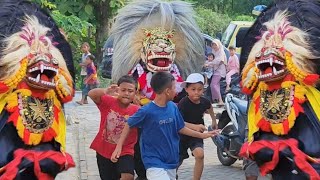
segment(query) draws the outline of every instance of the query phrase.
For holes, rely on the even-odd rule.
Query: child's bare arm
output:
[[[115,84],[113,84],[107,88],[96,88],[92,90],[89,91],[88,96],[97,104],[99,104],[101,101],[101,96],[105,95],[106,94],[110,95],[111,96],[117,96],[118,86]]]
[[[209,114],[212,120],[212,128],[214,129],[218,129],[218,127],[215,114],[213,109],[212,104],[211,106],[207,111]]]
[[[93,89],[88,92],[88,96],[97,104],[99,104],[101,101],[101,96],[105,95],[106,89],[104,88],[96,88],[94,89]]]
[[[128,123],[126,123],[123,130],[122,131],[120,138],[114,151],[112,154],[111,159],[111,161],[115,163],[116,162],[117,162],[119,157],[120,157],[122,149],[123,144],[128,135],[130,131],[130,127],[129,127]]]
[[[205,126],[202,124],[194,124],[186,122],[185,121],[185,126],[189,128],[190,129],[200,132],[205,132],[203,131],[207,130]]]
[[[202,139],[206,139],[207,138],[212,137],[218,134],[216,131],[212,131],[205,133],[201,133],[193,130],[185,126],[184,128],[180,129],[179,133],[184,135],[188,135],[189,136],[198,138]]]
[[[88,83],[89,80],[93,78],[95,74],[91,74],[87,79],[86,77],[85,83]]]
[[[80,63],[78,64],[82,67],[86,66],[86,64],[84,63]]]

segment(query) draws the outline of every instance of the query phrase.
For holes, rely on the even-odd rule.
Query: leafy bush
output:
[[[255,17],[247,15],[239,15],[234,18],[231,18],[235,21],[255,21]]]
[[[222,32],[224,32],[225,28],[227,27],[231,20],[231,18],[227,15],[214,12],[210,9],[205,8],[205,7],[200,6],[195,8],[196,14],[197,12],[196,20],[199,26],[203,33],[205,33],[213,37],[215,37],[217,33]]]
[[[86,41],[90,44],[91,48],[91,49],[95,49],[94,45],[95,45],[94,39],[90,38],[88,38],[89,30],[89,29],[94,32],[91,33],[94,33],[95,29],[92,24],[82,20],[76,16],[72,15],[70,16],[66,16],[60,13],[59,11],[55,10],[56,11],[52,11],[52,16],[58,25],[58,26],[62,28],[65,33],[69,43],[70,43],[72,49],[73,55],[73,60],[76,70],[76,77],[75,81],[77,82],[76,85],[76,89],[81,89],[80,85],[81,83],[82,82],[78,83],[80,80],[79,76],[81,69],[82,68],[78,65],[81,60],[81,54],[82,56],[81,47],[82,43]]]

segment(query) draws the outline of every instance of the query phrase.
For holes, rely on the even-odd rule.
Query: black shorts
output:
[[[180,164],[184,159],[188,159],[189,158],[188,149],[190,148],[191,152],[192,151],[198,147],[203,148],[203,139],[196,138],[182,135],[180,141],[180,154],[179,152],[180,158]]]
[[[128,173],[134,175],[134,160],[132,155],[128,155],[120,156],[117,163],[113,163],[111,160],[104,157],[97,153],[96,155],[97,161],[100,177],[103,180],[119,180],[121,176],[121,173]]]

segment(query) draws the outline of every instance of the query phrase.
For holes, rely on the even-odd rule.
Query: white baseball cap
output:
[[[203,75],[202,75],[199,73],[194,73],[190,74],[187,78],[186,81],[183,82],[180,86],[183,88],[185,88],[187,83],[196,83],[200,82],[204,84],[204,79]]]

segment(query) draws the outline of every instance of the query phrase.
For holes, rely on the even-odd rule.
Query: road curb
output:
[[[80,173],[80,179],[83,180],[87,180],[88,178],[87,169],[87,160],[85,150],[86,147],[84,146],[85,142],[85,138],[83,134],[83,129],[82,131],[81,126],[79,123],[78,128],[78,139],[79,157]]]

